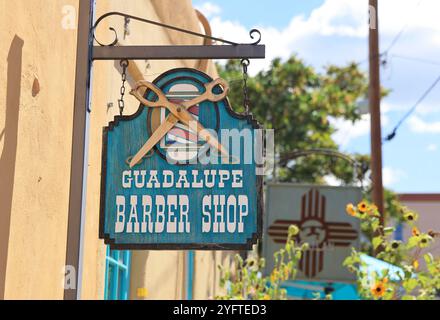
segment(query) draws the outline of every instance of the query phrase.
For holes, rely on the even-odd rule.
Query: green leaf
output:
[[[404,281],[402,285],[403,285],[404,289],[408,292],[410,292],[416,288],[418,284],[418,282],[415,278],[411,278],[409,279]]]
[[[347,256],[343,262],[343,266],[350,266],[352,265],[354,261],[352,257],[350,256],[348,256],[348,258]]]
[[[374,237],[372,240],[372,244],[374,249],[377,249],[383,242],[383,240],[381,236],[377,236],[379,237]]]
[[[393,227],[387,227],[383,229],[384,235],[388,235],[392,234],[395,230],[395,228]]]
[[[431,253],[428,253],[423,256],[423,257],[426,263],[427,264],[431,264],[434,260],[434,259]]]
[[[371,223],[371,227],[373,231],[373,232],[377,231],[380,226],[380,222],[379,219],[374,219]]]
[[[419,241],[418,237],[413,236],[408,239],[407,248],[409,249],[413,248],[417,245]]]

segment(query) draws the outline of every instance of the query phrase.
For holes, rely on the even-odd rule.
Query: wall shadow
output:
[[[22,54],[24,42],[21,38],[16,35],[11,43],[7,59],[7,86],[5,116],[5,126],[1,133],[0,139],[4,140],[3,149],[0,158],[0,299],[4,299],[9,236],[14,183],[17,148],[19,109],[21,89],[22,61]]]

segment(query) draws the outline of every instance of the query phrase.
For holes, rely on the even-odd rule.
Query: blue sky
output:
[[[273,2],[244,0],[237,1],[229,0],[193,0],[194,5],[202,11],[210,20],[214,35],[242,42],[249,41],[248,31],[256,26],[263,34],[263,42],[267,47],[267,61],[253,61],[250,68],[251,72],[256,72],[266,67],[271,59],[278,56],[285,59],[290,55],[296,53],[307,63],[319,70],[328,63],[342,65],[350,61],[365,61],[367,54],[367,18],[368,0],[278,0]],[[380,42],[381,50],[385,50],[403,27],[408,25],[395,46],[388,53],[387,66],[381,69],[382,85],[392,90],[391,94],[382,101],[382,125],[383,135],[388,134],[399,120],[415,103],[440,74],[440,25],[437,20],[440,10],[440,0],[388,0],[381,2],[379,9],[381,38]],[[383,150],[384,182],[386,186],[398,192],[427,192],[440,193],[440,170],[437,166],[440,162],[440,83],[400,128],[394,140],[384,145]],[[369,116],[365,115],[362,121],[355,125],[339,121],[334,124],[340,130],[335,136],[343,151],[369,153]],[[368,67],[366,62],[360,65],[366,72]]]
[[[278,28],[283,28],[288,24],[294,15],[306,14],[310,13],[313,9],[322,4],[323,0],[304,0],[300,1],[296,0],[276,0],[272,2],[268,1],[242,0],[236,1],[193,1],[196,6],[209,2],[218,6],[221,10],[221,15],[232,21],[238,21],[249,29],[257,25],[260,26],[270,26]],[[273,3],[277,5],[270,5]],[[289,10],[284,9],[289,8]]]

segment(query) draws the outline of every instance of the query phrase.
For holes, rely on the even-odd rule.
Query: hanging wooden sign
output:
[[[222,79],[214,80],[204,73],[193,69],[182,68],[168,71],[160,76],[152,83],[143,81],[130,93],[142,102],[137,112],[129,116],[117,116],[103,131],[102,175],[101,186],[100,237],[114,249],[192,249],[227,250],[250,249],[261,236],[262,210],[262,176],[258,175],[259,159],[262,149],[258,123],[249,115],[237,114],[232,110],[227,98],[228,84]],[[138,91],[143,88],[147,89],[143,95]]]

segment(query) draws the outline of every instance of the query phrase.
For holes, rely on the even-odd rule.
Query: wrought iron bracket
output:
[[[259,45],[261,38],[261,34],[259,30],[253,29],[249,32],[250,38],[255,41],[248,43],[239,43],[207,35],[151,20],[119,12],[109,12],[98,18],[91,29],[91,33],[94,40],[99,46],[93,46],[92,60],[118,60],[122,59],[139,60],[145,59],[152,60],[181,59],[250,59],[255,58],[260,59],[265,58],[265,45]],[[167,45],[133,46],[117,46],[119,40],[117,32],[115,28],[109,26],[109,30],[113,32],[115,38],[111,43],[105,44],[97,40],[96,35],[97,28],[102,21],[111,16],[119,16],[125,19],[135,20],[140,22],[154,25],[198,37],[224,43],[224,45],[175,45],[171,46]]]
[[[351,156],[333,149],[317,148],[312,148],[314,149],[298,150],[289,153],[283,154],[281,160],[285,163],[291,160],[301,157],[305,157],[313,155],[319,155],[333,157],[342,159],[352,164],[354,169],[354,174],[355,174],[354,178],[360,182],[363,188],[363,181],[365,177],[365,173],[369,169],[364,166],[364,164],[358,161]]]

